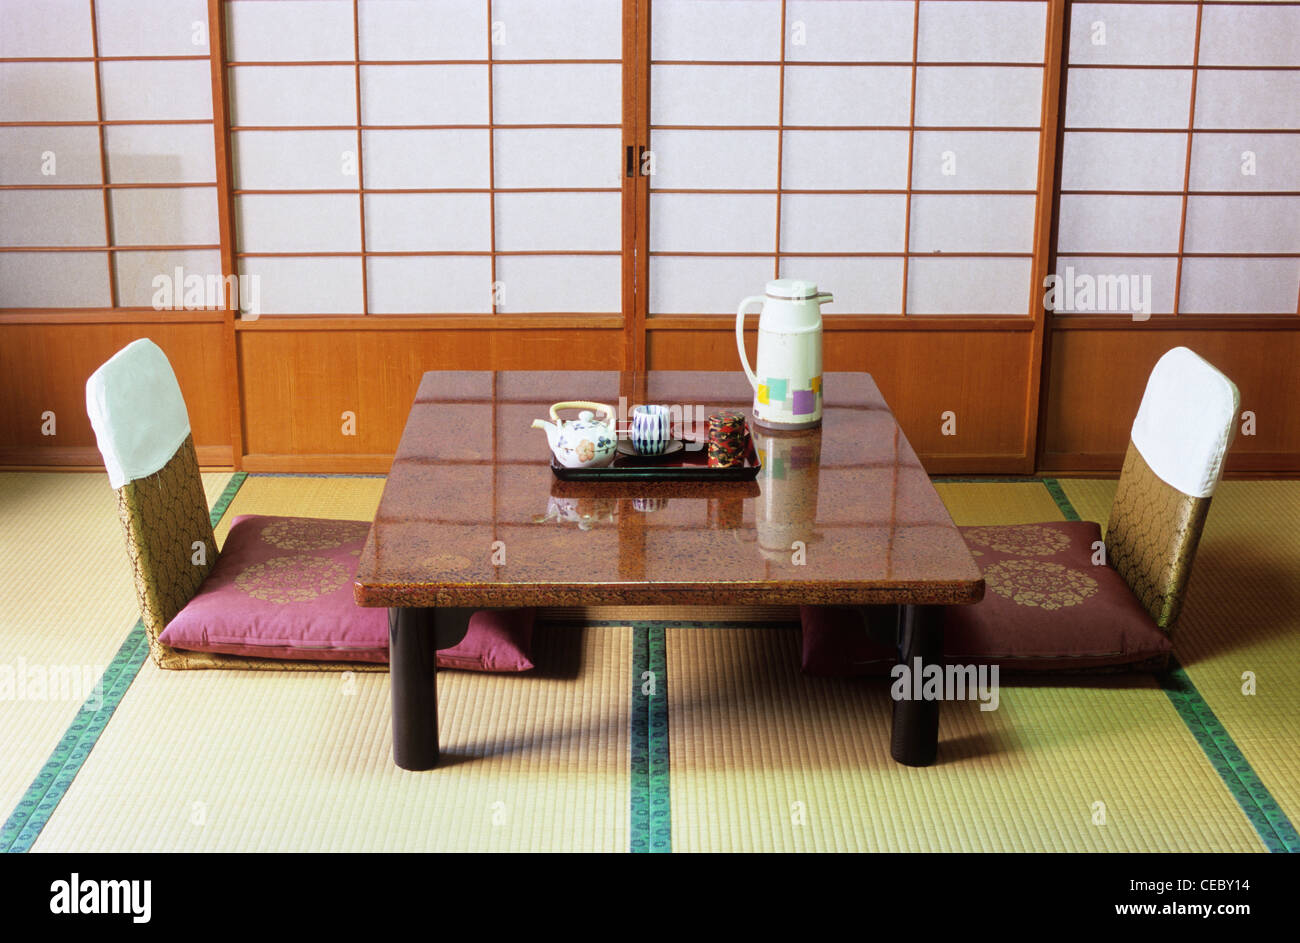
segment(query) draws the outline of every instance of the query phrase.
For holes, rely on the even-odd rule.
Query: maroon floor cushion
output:
[[[1072,671],[1130,666],[1154,670],[1166,664],[1173,645],[1130,591],[1123,579],[1106,563],[1094,563],[1101,528],[1094,522],[1054,522],[1039,524],[960,528],[985,577],[986,591],[983,601],[975,605],[947,607],[944,630],[944,659],[953,664],[996,664],[1009,671]],[[888,675],[895,657],[885,608],[865,626],[853,610],[836,607],[802,607],[803,667],[808,673],[826,675]]]
[[[357,521],[242,515],[235,519],[215,566],[190,603],[168,624],[160,640],[175,648],[264,658],[386,663],[388,659],[388,610],[356,606],[353,596],[353,578],[370,523]],[[530,657],[534,610],[480,611],[473,616],[466,638],[454,648],[438,653],[439,666],[487,671],[524,671],[533,667]]]

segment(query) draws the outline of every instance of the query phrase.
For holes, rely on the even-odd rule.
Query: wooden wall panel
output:
[[[624,354],[621,329],[543,327],[506,330],[484,328],[413,330],[357,327],[344,330],[295,329],[281,322],[244,328],[238,332],[245,445],[244,468],[251,471],[388,472],[421,375],[430,369],[620,369]],[[355,413],[355,435],[344,435],[344,411]]]
[[[1050,368],[1045,381],[1040,472],[1118,472],[1134,418],[1151,369],[1162,354],[1174,346],[1185,345],[1219,367],[1241,390],[1242,409],[1256,413],[1255,435],[1237,435],[1226,466],[1230,473],[1300,472],[1300,356],[1300,331],[1289,329],[1270,330],[1138,329],[1128,326],[1112,329],[1098,328],[1055,330],[1050,334]]]
[[[1035,337],[1027,321],[1023,330],[919,330],[915,329],[827,330],[824,341],[825,370],[864,370],[872,374],[928,471],[934,474],[1024,474],[1033,470],[1028,446],[1031,348]],[[649,331],[648,363],[651,369],[739,369],[733,326],[721,322],[717,328]],[[956,435],[943,435],[943,412],[955,412]],[[755,331],[747,333],[751,359],[754,354]]]
[[[230,438],[231,411],[222,356],[223,328],[218,311],[215,321],[68,323],[0,323],[0,374],[3,378],[3,406],[0,410],[0,465],[102,465],[85,407],[85,380],[101,364],[132,340],[148,336],[163,349],[174,368],[185,399],[201,464],[230,466],[234,459]],[[56,413],[56,436],[43,436],[41,416],[47,409]]]

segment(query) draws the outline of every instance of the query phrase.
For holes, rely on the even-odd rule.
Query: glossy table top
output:
[[[355,576],[355,600],[362,606],[571,606],[575,605],[972,603],[983,597],[984,585],[979,569],[870,375],[832,372],[824,378],[824,421],[820,430],[770,435],[751,425],[763,467],[755,481],[718,483],[581,483],[556,480],[545,433],[529,426],[559,400],[591,400],[627,410],[639,402],[681,405],[692,419],[729,406],[750,415],[751,389],[742,373],[737,372],[429,372],[423,376]],[[706,423],[685,431],[706,438]]]

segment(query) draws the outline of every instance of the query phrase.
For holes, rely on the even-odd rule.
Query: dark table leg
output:
[[[390,683],[392,695],[393,748],[395,765],[407,770],[427,770],[437,766],[439,759],[436,683],[436,654],[438,650],[453,647],[465,636],[473,609],[394,608],[389,610],[390,652]]]
[[[940,701],[913,698],[894,700],[891,743],[893,759],[903,764],[913,766],[929,766],[936,760]],[[931,664],[942,667],[943,621],[944,609],[940,606],[907,606],[900,607],[898,629],[900,663],[907,666],[909,678],[919,687],[924,678],[915,679],[918,657],[922,671]]]

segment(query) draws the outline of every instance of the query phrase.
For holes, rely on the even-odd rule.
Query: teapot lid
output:
[[[767,282],[765,295],[773,298],[787,300],[804,300],[816,298],[819,294],[816,283],[808,280],[788,278],[782,278]]]

